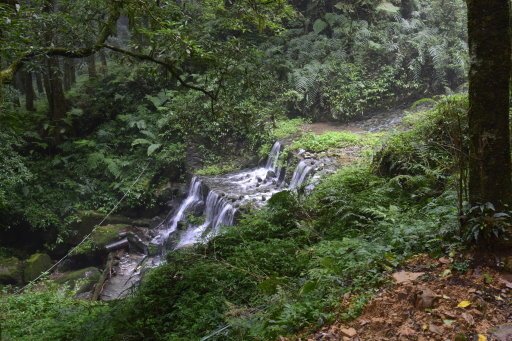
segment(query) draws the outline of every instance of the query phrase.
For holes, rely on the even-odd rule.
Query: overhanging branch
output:
[[[201,92],[209,97],[214,100],[218,99],[217,98],[217,94],[202,87],[189,83],[183,79],[173,63],[168,62],[157,59],[151,56],[124,49],[114,46],[107,44],[103,44],[103,47],[119,53],[124,54],[133,58],[140,59],[138,60],[149,61],[161,65],[167,69],[177,80],[182,86],[187,88]]]
[[[82,58],[87,57],[95,53],[102,48],[104,43],[111,34],[115,26],[120,15],[119,5],[113,4],[110,9],[109,15],[98,36],[94,45],[89,47],[74,49],[59,47],[54,47],[34,49],[27,51],[20,57],[5,69],[0,71],[0,84],[12,83],[15,74],[22,66],[33,58],[45,56],[60,56],[70,58]]]

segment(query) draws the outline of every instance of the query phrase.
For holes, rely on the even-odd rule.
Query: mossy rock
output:
[[[25,265],[23,273],[23,278],[25,282],[29,282],[37,278],[41,274],[49,269],[52,265],[52,261],[49,255],[42,253],[36,253],[31,256],[25,261]]]
[[[22,262],[18,258],[14,257],[8,258],[0,258],[0,284],[8,285],[9,284],[14,285],[18,285],[22,284]]]
[[[72,233],[71,237],[67,238],[66,242],[72,244],[76,244],[80,242],[86,235],[90,233],[95,226],[101,223],[106,214],[95,211],[80,211],[76,222],[72,223],[70,229]],[[122,216],[115,215],[111,215],[105,221],[103,225],[119,224],[132,225],[132,219]]]
[[[75,271],[67,272],[62,274],[58,277],[53,280],[60,284],[65,284],[71,287],[77,289],[77,294],[87,292],[92,290],[94,286],[99,280],[101,275],[101,271],[95,267],[86,267],[88,268],[80,269]]]
[[[103,250],[108,244],[118,240],[120,232],[125,230],[131,225],[121,224],[113,224],[111,225],[101,226],[94,230],[89,238],[77,248],[73,251],[72,255],[90,255],[98,252]]]

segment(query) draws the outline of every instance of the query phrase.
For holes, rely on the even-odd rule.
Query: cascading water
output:
[[[179,234],[174,248],[177,249],[207,240],[219,233],[221,226],[233,226],[238,207],[242,205],[262,206],[269,197],[283,189],[278,183],[280,168],[278,163],[282,146],[280,142],[276,142],[271,149],[265,166],[254,169],[216,177],[205,177],[200,180],[196,176],[192,179],[188,195],[166,227],[153,241],[161,245],[167,242],[172,234]],[[298,165],[292,177],[289,188],[295,189],[301,186],[313,170],[314,166],[310,161],[302,160]],[[186,222],[185,213],[199,203],[204,202],[204,223],[198,224]],[[185,221],[188,225],[184,231],[177,231],[179,221]],[[206,192],[202,193],[203,188]]]
[[[105,293],[103,299],[112,299],[121,297],[126,294],[129,288],[137,283],[140,278],[142,267],[153,267],[161,264],[165,250],[177,249],[206,241],[218,234],[223,226],[230,226],[234,224],[237,211],[240,206],[260,207],[274,194],[286,188],[279,182],[281,170],[278,163],[281,150],[281,143],[276,142],[273,146],[264,167],[242,171],[232,174],[202,178],[194,177],[191,181],[187,196],[180,205],[172,217],[162,228],[154,230],[156,236],[151,240],[149,249],[160,250],[156,255],[151,251],[149,257],[140,254],[126,253],[123,257],[122,263],[123,267],[118,269],[124,275],[117,275],[117,280],[109,280],[104,289]],[[310,161],[301,161],[295,170],[289,188],[293,189],[301,186],[313,170],[314,165]],[[193,219],[187,219],[186,213],[193,211],[196,216],[203,202],[204,208],[202,213],[204,220],[202,224],[193,223]],[[185,229],[178,229],[179,222],[184,222]]]
[[[205,222],[198,226],[193,226],[189,228],[181,238],[176,248],[180,248],[186,246],[194,244],[202,240],[204,240],[218,233],[218,229],[222,226],[233,226],[236,209],[226,201],[224,197],[211,190],[208,194],[205,206]],[[205,232],[210,227],[211,231],[206,237]]]
[[[291,189],[295,189],[300,187],[305,181],[313,169],[313,165],[309,164],[309,166],[307,160],[301,160],[297,166],[293,174],[289,187]]]
[[[277,176],[279,171],[278,162],[281,149],[281,144],[278,140],[277,142],[275,142],[268,157],[265,169],[275,172],[273,173]]]
[[[202,201],[202,196],[201,192],[202,184],[201,180],[196,177],[193,177],[189,188],[188,194],[184,201],[183,201],[173,217],[161,232],[153,239],[152,243],[158,245],[164,244],[171,234],[175,232],[179,223],[188,209]]]

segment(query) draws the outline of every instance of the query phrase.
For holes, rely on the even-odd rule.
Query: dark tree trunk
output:
[[[75,79],[75,75],[74,74],[75,72],[74,61],[73,59],[65,58],[63,63],[64,67],[64,73],[63,82],[64,90],[68,91],[74,83]]]
[[[26,100],[25,102],[26,110],[29,111],[35,111],[34,101],[35,99],[35,93],[33,85],[33,79],[32,72],[30,71],[25,71],[24,73],[23,71],[24,77],[25,96]]]
[[[101,71],[103,74],[107,72],[108,68],[108,66],[106,54],[104,50],[101,50],[99,53],[99,55],[101,63]]]
[[[96,67],[95,55],[92,55],[86,58],[88,71],[89,78],[96,78],[97,74]]]
[[[35,73],[35,74],[37,90],[39,95],[43,94],[44,93],[43,80],[41,74],[38,72]]]
[[[59,64],[58,57],[49,57],[47,63],[47,73],[44,80],[49,110],[49,117],[51,121],[55,123],[64,118],[67,111],[67,102],[65,98],[62,83],[60,76]]]
[[[401,16],[405,19],[409,19],[412,17],[412,13],[414,9],[414,0],[401,0],[401,4],[400,8]]]
[[[509,82],[511,66],[511,47],[509,19],[509,0],[467,0],[469,44],[471,64],[469,75],[469,98],[470,106],[468,115],[470,139],[469,184],[469,198],[471,204],[491,202],[499,209],[510,202],[512,194],[509,113]]]
[[[18,93],[22,93],[24,92],[24,88],[22,72],[17,72],[15,75],[13,84],[14,88],[18,90],[17,94],[13,97],[13,103],[15,107],[21,107],[21,103],[20,96],[18,96]]]

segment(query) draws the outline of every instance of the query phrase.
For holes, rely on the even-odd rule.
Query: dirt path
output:
[[[425,255],[418,255],[405,264],[400,272],[394,273],[390,279],[392,283],[381,289],[364,310],[362,315],[352,322],[338,322],[324,328],[315,334],[301,339],[304,340],[380,341],[387,340],[415,340],[422,341],[431,340],[484,341],[488,340],[505,341],[512,341],[512,275],[483,266],[466,267],[461,265],[472,261],[470,255],[456,259],[448,258],[433,259]],[[354,297],[343,298],[342,306],[348,307]]]
[[[400,124],[407,112],[401,109],[397,109],[376,114],[366,118],[356,121],[347,123],[331,122],[320,122],[303,125],[303,131],[309,131],[316,134],[320,134],[331,131],[349,131],[357,133],[370,132],[379,132],[393,129]]]

